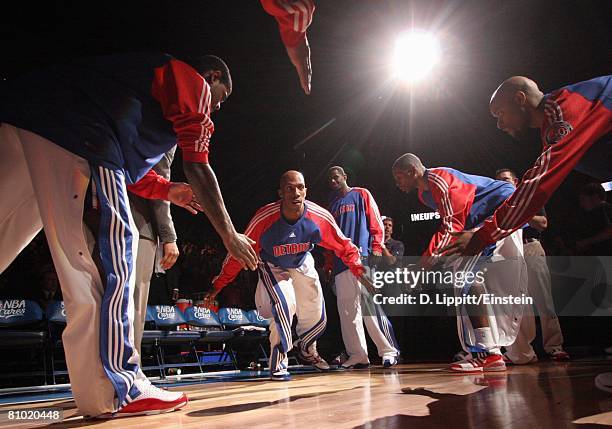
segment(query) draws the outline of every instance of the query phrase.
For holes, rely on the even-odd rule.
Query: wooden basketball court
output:
[[[135,417],[111,420],[84,420],[78,413],[72,400],[67,400],[0,406],[0,411],[58,406],[64,410],[64,421],[47,427],[68,428],[91,426],[98,428],[290,428],[431,428],[436,427],[464,428],[551,428],[612,426],[612,396],[596,389],[592,381],[598,373],[612,370],[612,362],[603,360],[586,360],[566,363],[545,362],[528,366],[512,367],[507,372],[476,375],[456,375],[445,372],[443,365],[409,364],[386,370],[379,368],[348,372],[312,373],[296,375],[291,382],[273,382],[262,376],[238,379],[233,381],[202,382],[170,388],[187,392],[191,402],[182,410],[164,415]],[[8,424],[5,419],[0,427],[41,427],[41,424]]]

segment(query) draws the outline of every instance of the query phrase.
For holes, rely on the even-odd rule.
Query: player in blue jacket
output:
[[[273,380],[289,380],[287,353],[294,347],[291,330],[293,317],[297,316],[296,332],[299,337],[295,343],[299,358],[320,370],[327,370],[330,366],[317,354],[316,341],[325,330],[326,316],[322,290],[311,252],[316,244],[334,252],[348,267],[352,276],[367,282],[358,249],[340,230],[329,211],[306,199],[306,188],[303,175],[296,171],[288,171],[281,176],[279,193],[280,201],[268,204],[257,211],[247,226],[245,234],[255,242],[254,247],[261,260],[259,271],[260,278],[256,289],[256,305],[262,317],[274,319],[270,326],[271,353],[270,358],[270,375]],[[219,291],[233,281],[243,267],[237,260],[228,255],[223,264],[221,272],[213,281],[214,292],[207,294],[205,300],[212,301]]]
[[[340,258],[334,257],[332,269],[330,262],[326,263],[326,271],[333,272],[342,334],[346,355],[342,354],[334,361],[344,369],[357,368],[368,366],[369,362],[364,325],[377,348],[384,367],[389,367],[398,363],[399,348],[390,322],[380,305],[374,304],[365,293],[362,297],[357,279],[350,275],[347,267]],[[342,167],[334,166],[328,170],[328,183],[333,192],[329,209],[343,233],[353,241],[364,259],[371,255],[381,258],[382,254],[384,227],[376,202],[369,191],[365,188],[349,187],[347,183],[347,176]],[[366,315],[362,315],[362,303],[367,305]]]
[[[186,405],[187,397],[179,392],[164,391],[151,385],[138,366],[138,355],[133,345],[134,283],[134,262],[138,240],[127,196],[127,189],[144,197],[179,202],[194,211],[196,196],[229,251],[252,269],[256,269],[256,256],[247,238],[237,233],[225,208],[214,173],[208,162],[209,145],[214,126],[210,116],[231,95],[232,83],[227,65],[218,57],[204,56],[185,62],[164,54],[147,53],[91,57],[37,71],[4,84],[0,106],[0,231],[0,272],[4,270],[43,226],[61,285],[68,320],[63,339],[73,395],[80,412],[89,416],[127,416],[171,411]],[[179,186],[178,200],[175,186],[150,169],[177,143],[183,155],[185,173],[194,190],[186,184]],[[88,205],[89,188],[101,215],[97,234],[98,254],[91,258],[82,213]],[[93,258],[101,260],[101,272]]]
[[[452,364],[449,369],[454,372],[466,373],[488,371],[504,371],[506,367],[500,351],[500,346],[508,346],[513,343],[518,333],[524,308],[523,303],[495,304],[486,303],[492,296],[509,297],[520,297],[527,292],[527,271],[523,256],[522,230],[518,230],[511,236],[487,247],[482,253],[470,258],[456,258],[443,261],[439,260],[442,249],[453,240],[453,232],[479,227],[513,192],[515,188],[509,183],[485,177],[467,174],[451,168],[426,168],[415,154],[407,153],[398,158],[393,165],[392,171],[397,187],[407,193],[417,188],[422,202],[440,213],[442,222],[422,257],[421,264],[428,269],[440,261],[445,268],[453,271],[452,287],[455,297],[465,299],[467,303],[457,306],[457,322],[459,338],[465,351],[469,353],[469,359]]]

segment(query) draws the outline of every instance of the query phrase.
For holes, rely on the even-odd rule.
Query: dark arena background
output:
[[[394,239],[403,242],[406,256],[419,257],[442,222],[413,192],[405,194],[396,187],[390,167],[405,152],[417,153],[426,167],[451,167],[469,174],[494,177],[498,169],[511,168],[521,177],[533,164],[543,148],[537,128],[518,142],[497,128],[488,106],[492,92],[509,76],[522,75],[534,80],[543,92],[612,73],[612,0],[522,0],[510,1],[315,0],[316,10],[307,32],[312,62],[312,94],[305,96],[284,48],[276,22],[256,0],[183,1],[66,2],[3,2],[1,31],[0,89],[26,73],[82,57],[147,51],[168,53],[180,59],[209,53],[225,59],[231,71],[234,91],[213,118],[214,128],[209,154],[227,209],[238,231],[243,231],[257,209],[278,199],[279,177],[289,169],[304,173],[308,199],[326,208],[329,202],[328,168],[342,165],[349,185],[370,190],[382,214],[394,220]],[[580,192],[588,184],[602,181],[573,170],[545,205],[549,225],[540,237],[552,275],[552,292],[569,360],[555,361],[544,348],[539,322],[533,344],[539,362],[509,366],[506,372],[449,376],[446,369],[460,349],[455,313],[388,312],[401,352],[399,365],[386,368],[367,334],[370,369],[317,372],[289,357],[292,382],[275,384],[267,378],[269,344],[265,326],[254,332],[227,322],[221,330],[243,329],[226,342],[147,339],[147,332],[201,332],[184,324],[160,328],[153,319],[146,321],[142,368],[154,385],[188,393],[190,404],[171,414],[102,420],[84,419],[72,398],[61,336],[62,324],[51,321],[47,307],[63,299],[44,233],[40,232],[0,276],[0,363],[0,427],[79,427],[94,424],[103,427],[361,427],[365,428],[434,427],[612,427],[612,386],[598,390],[593,379],[599,374],[612,371],[612,292],[610,288],[612,239],[596,254],[582,253],[575,245],[593,226],[580,204]],[[148,306],[200,305],[225,257],[223,243],[204,214],[193,215],[174,205],[172,211],[181,256],[168,272],[152,274]],[[439,48],[439,60],[420,81],[406,84],[393,73],[393,45],[400,34],[415,30],[435,35]],[[580,277],[562,275],[565,266],[581,257],[601,256],[608,278],[585,292],[601,312],[563,311],[574,292],[585,290]],[[318,352],[329,362],[344,349],[336,298],[323,272],[323,254],[318,247],[313,252],[320,276],[327,310],[327,328],[318,341]],[[216,307],[255,309],[256,273],[245,272],[217,296]],[[31,324],[14,327],[6,315],[23,300],[36,302],[45,315]],[[172,181],[186,182],[179,149],[172,167]],[[32,410],[59,410],[61,419],[27,418]],[[606,199],[612,202],[609,182]],[[22,412],[18,420],[10,412]]]

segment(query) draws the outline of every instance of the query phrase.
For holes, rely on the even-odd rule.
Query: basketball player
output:
[[[489,244],[506,236],[529,221],[544,205],[573,168],[602,181],[611,181],[612,174],[612,76],[604,76],[566,86],[545,95],[533,80],[520,76],[514,76],[503,82],[493,93],[490,103],[491,114],[497,119],[497,127],[515,138],[520,138],[528,128],[539,128],[544,150],[533,167],[527,171],[511,197],[492,214],[477,231],[464,231],[456,234],[456,240],[443,250],[447,254],[474,254]],[[612,391],[612,372],[598,375],[595,384],[603,390]]]
[[[334,257],[333,262],[333,273],[342,333],[347,359],[342,363],[342,356],[334,360],[344,369],[369,367],[369,361],[364,328],[364,323],[376,347],[384,367],[390,367],[396,364],[399,350],[392,326],[380,305],[376,305],[369,299],[367,294],[363,295],[368,315],[362,316],[362,295],[358,280],[351,273],[341,259]],[[333,192],[329,208],[344,235],[351,239],[359,249],[362,257],[367,258],[370,254],[382,262],[382,253],[384,228],[378,208],[370,192],[366,188],[348,187],[347,176],[342,167],[335,166],[328,169],[328,183]],[[328,263],[326,271],[332,270]]]
[[[466,231],[453,234],[458,238],[443,250],[448,255],[459,253],[469,255],[475,253],[524,225],[540,210],[569,173],[574,169],[602,181],[612,180],[612,87],[612,76],[604,76],[567,86],[547,94],[542,93],[535,82],[525,77],[515,76],[503,82],[493,93],[490,103],[491,114],[497,119],[497,127],[517,139],[521,138],[529,128],[539,128],[544,150],[532,168],[526,172],[511,198],[503,204],[475,231]]]
[[[485,177],[466,174],[450,168],[426,168],[415,154],[407,153],[398,158],[393,165],[392,171],[397,187],[407,193],[418,188],[419,199],[426,205],[439,212],[442,220],[439,230],[435,233],[422,257],[422,265],[427,268],[439,263],[440,250],[452,240],[452,232],[477,227],[514,191],[513,185]],[[516,338],[523,311],[523,305],[495,306],[469,304],[457,306],[459,338],[465,351],[470,354],[468,359],[453,363],[449,368],[451,372],[469,373],[487,371],[504,371],[506,367],[499,348],[512,344]],[[499,290],[498,295],[521,296],[521,292],[526,292],[526,269],[522,254],[522,243],[520,229],[514,235],[487,248],[476,257],[443,262],[445,268],[452,268],[455,274],[460,274],[467,279],[467,273],[487,273],[481,280],[475,274],[470,281],[456,280],[453,289],[457,297],[471,296],[476,297]]]
[[[9,83],[0,108],[0,195],[0,271],[4,270],[43,226],[62,288],[68,323],[62,336],[74,399],[81,413],[86,416],[113,417],[168,412],[186,405],[187,397],[180,392],[165,391],[152,386],[137,364],[139,357],[134,347],[133,317],[134,261],[138,239],[129,207],[126,185],[132,184],[131,191],[148,198],[169,199],[195,211],[196,204],[191,187],[173,185],[150,169],[177,142],[183,153],[184,170],[198,200],[230,253],[242,264],[252,269],[256,269],[256,256],[247,237],[236,232],[224,205],[214,173],[208,162],[209,142],[214,129],[210,116],[231,95],[232,83],[227,65],[217,57],[203,56],[187,63],[163,54],[126,54],[87,58],[38,71]],[[86,191],[91,180],[97,195],[101,214],[98,242],[101,273],[88,250],[82,222]]]
[[[311,252],[316,244],[334,252],[349,268],[351,275],[367,283],[358,249],[340,230],[330,213],[313,202],[306,200],[306,188],[303,175],[296,171],[287,171],[280,177],[279,201],[269,204],[258,210],[247,227],[246,235],[255,242],[255,249],[262,261],[259,266],[259,280],[256,292],[256,302],[259,313],[264,317],[273,319],[270,328],[271,353],[270,358],[270,376],[272,380],[284,381],[289,380],[287,353],[296,346],[299,360],[314,366],[317,370],[328,370],[329,366],[319,355],[316,348],[316,341],[324,332],[326,325],[326,315],[322,290]],[[241,269],[240,263],[228,254],[220,273],[213,281],[214,292],[207,294],[205,300],[212,301],[220,290],[233,281]],[[293,343],[291,328],[293,316],[297,316],[296,332],[299,338]]]

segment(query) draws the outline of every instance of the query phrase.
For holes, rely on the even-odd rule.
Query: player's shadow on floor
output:
[[[348,389],[343,389],[320,393],[313,393],[289,396],[285,398],[274,401],[253,402],[228,406],[216,407],[208,409],[204,409],[187,413],[186,415],[190,417],[198,417],[224,415],[232,413],[249,411],[292,402],[303,399],[307,399],[349,391],[364,388],[360,386]]]

